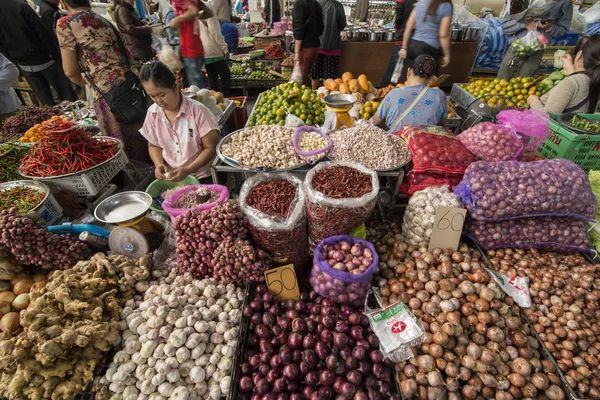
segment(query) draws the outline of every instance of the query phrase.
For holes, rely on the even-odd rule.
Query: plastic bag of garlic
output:
[[[402,228],[402,232],[408,244],[413,245],[427,245],[430,239],[433,228],[436,212],[436,208],[440,206],[457,207],[462,208],[463,205],[456,195],[449,190],[448,186],[445,185],[440,187],[429,187],[423,190],[415,192],[410,198],[405,211]]]

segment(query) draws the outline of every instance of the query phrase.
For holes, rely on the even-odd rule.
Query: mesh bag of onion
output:
[[[308,221],[309,241],[311,250],[324,239],[333,235],[348,234],[355,228],[367,220],[371,215],[375,207],[379,190],[379,180],[376,172],[354,162],[321,162],[307,173],[304,184],[306,195],[306,201]]]
[[[536,151],[545,139],[549,137],[551,132],[549,124],[549,115],[542,111],[528,109],[524,111],[514,110],[504,110],[497,114],[497,123],[512,128],[520,137],[527,151]]]
[[[470,218],[465,225],[465,234],[478,243],[485,249],[512,248],[535,248],[553,251],[570,251],[593,252],[586,222],[568,217],[533,217],[494,222],[481,221]]]
[[[429,187],[436,187],[447,186],[451,189],[460,183],[462,179],[462,176],[447,175],[443,173],[431,172],[416,172],[410,171],[407,178],[407,182],[400,184],[400,192],[411,196],[418,191],[423,190]]]
[[[246,180],[241,187],[239,201],[242,210],[248,219],[251,236],[257,245],[271,256],[275,264],[283,265],[292,263],[298,275],[302,274],[306,266],[307,244],[306,234],[307,226],[304,189],[301,180],[288,173],[277,173],[273,174],[257,174]]]
[[[367,241],[347,235],[336,235],[321,241],[314,251],[313,264],[309,280],[312,287],[318,294],[342,304],[348,304],[358,307],[364,305],[367,293],[371,287],[373,275],[377,269],[378,261],[378,256],[373,245]]]
[[[174,218],[184,213],[189,210],[198,211],[208,210],[220,203],[224,202],[228,196],[228,190],[226,186],[218,185],[211,185],[198,184],[194,185],[185,186],[170,193],[165,198],[162,207],[168,215]],[[189,192],[198,190],[200,188],[204,188],[210,191],[210,197],[206,203],[199,204],[190,208],[177,208],[178,200],[185,194]]]
[[[508,127],[487,122],[483,122],[459,134],[457,138],[468,150],[480,159],[486,161],[502,161],[517,160],[522,151],[524,146],[521,140],[512,129]]]
[[[454,192],[463,202],[473,218],[480,220],[492,221],[539,216],[568,216],[594,222],[597,202],[586,174],[581,168],[571,161],[564,159],[554,159],[532,162],[520,162],[514,161],[492,162],[481,161],[473,163],[467,169],[461,183],[454,188]]]
[[[451,175],[462,175],[467,167],[476,160],[475,158],[463,144],[455,138],[448,135],[442,134],[422,132],[417,131],[412,133],[408,139],[408,143],[412,154],[413,170],[414,172],[434,171]]]

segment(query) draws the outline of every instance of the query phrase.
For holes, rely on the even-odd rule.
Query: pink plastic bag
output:
[[[199,184],[195,185],[189,185],[175,191],[166,196],[165,200],[162,205],[162,207],[172,219],[184,213],[189,210],[197,210],[202,211],[211,209],[219,203],[224,202],[228,197],[228,191],[227,187],[220,185],[210,185]],[[205,187],[214,192],[220,193],[219,197],[215,202],[199,205],[190,209],[182,208],[176,208],[173,206],[181,195],[187,192],[196,190],[201,187]]]
[[[512,128],[487,122],[483,122],[459,134],[457,138],[470,152],[482,160],[487,161],[505,161],[516,160],[521,153],[524,147],[520,137],[518,137]]]
[[[536,110],[527,110],[523,111],[513,110],[504,110],[497,114],[497,123],[512,128],[521,138],[525,147],[525,151],[536,151],[543,141],[550,136],[549,115],[544,112]]]

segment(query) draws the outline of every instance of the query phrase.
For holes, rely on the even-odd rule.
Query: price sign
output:
[[[293,264],[287,265],[267,270],[264,274],[267,286],[269,290],[274,296],[276,300],[300,299],[300,295],[297,278]]]
[[[429,244],[429,250],[436,248],[446,249],[446,247],[457,251],[466,215],[466,209],[452,207],[442,206],[441,207],[437,207],[436,212],[433,229]]]

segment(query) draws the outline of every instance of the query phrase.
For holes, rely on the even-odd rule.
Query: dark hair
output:
[[[123,0],[113,0],[114,5],[116,6],[121,4]]]
[[[141,82],[151,82],[159,87],[171,89],[176,89],[177,78],[170,68],[161,62],[157,61],[155,62],[149,62],[144,64],[140,70],[139,77]]]
[[[585,72],[590,78],[588,113],[594,113],[600,97],[600,34],[589,36],[589,40],[586,41],[581,48]]]
[[[435,17],[437,13],[438,6],[443,3],[450,2],[452,1],[448,0],[431,0],[427,9],[427,12],[424,18],[424,20],[425,20],[427,16]]]
[[[436,73],[437,69],[437,64],[434,58],[428,55],[423,55],[418,56],[414,61],[408,63],[408,67],[412,69],[414,74],[421,78],[429,79]]]
[[[67,4],[70,8],[88,7],[92,7],[91,6],[90,0],[63,0],[63,2]]]

